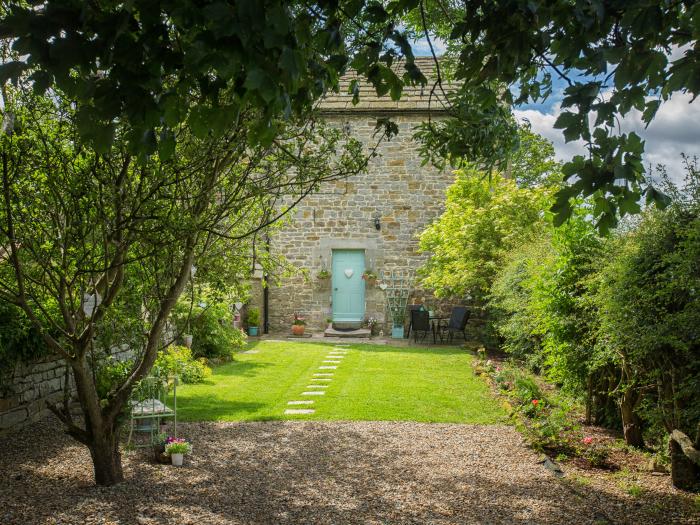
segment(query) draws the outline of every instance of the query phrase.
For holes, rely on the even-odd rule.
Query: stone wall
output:
[[[44,418],[50,414],[46,402],[62,402],[66,380],[66,366],[65,361],[54,356],[45,358],[29,363],[18,363],[12,372],[4,375],[0,379],[0,435],[4,434]],[[132,354],[128,349],[122,348],[116,348],[112,354],[118,359],[128,359]],[[70,393],[75,395],[75,385],[72,374],[68,374]]]
[[[412,140],[413,128],[427,117],[419,114],[391,115],[399,127],[399,135],[379,147],[379,157],[372,160],[367,172],[323,187],[320,192],[304,199],[297,209],[293,221],[272,237],[271,250],[282,254],[297,268],[308,270],[310,280],[297,276],[283,280],[280,286],[270,287],[270,325],[273,330],[289,330],[294,311],[299,311],[308,316],[310,329],[319,330],[325,326],[325,319],[331,316],[331,281],[320,281],[315,277],[322,268],[331,269],[333,249],[364,249],[366,266],[378,272],[391,269],[416,269],[424,262],[426,255],[418,253],[418,234],[443,211],[446,189],[455,179],[450,170],[440,171],[429,165],[422,166],[417,144]],[[374,115],[354,115],[349,112],[328,117],[328,121],[335,125],[350,126],[353,136],[371,145],[376,121]],[[376,286],[366,288],[366,316],[373,316],[388,324],[383,291]],[[382,229],[376,230],[374,218],[379,218]],[[416,295],[422,298],[425,294],[417,290]]]

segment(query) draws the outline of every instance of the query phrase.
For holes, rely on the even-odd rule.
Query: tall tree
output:
[[[52,351],[63,357],[75,380],[84,420],[73,420],[68,397],[63,406],[50,406],[70,435],[90,448],[97,484],[110,485],[123,480],[118,441],[131,391],[151,369],[158,352],[167,342],[164,332],[170,313],[191,276],[193,263],[205,260],[215,245],[228,242],[232,261],[250,254],[250,239],[326,181],[336,180],[363,169],[367,160],[360,145],[339,130],[325,127],[308,118],[280,130],[270,144],[249,146],[246,139],[249,124],[258,120],[257,110],[242,111],[219,135],[198,139],[183,124],[174,131],[177,146],[167,160],[143,156],[138,160],[130,153],[126,138],[132,130],[127,125],[115,127],[115,140],[105,153],[97,153],[83,144],[77,123],[82,115],[56,91],[49,97],[31,95],[25,89],[9,94],[4,101],[5,131],[0,137],[2,203],[0,207],[0,243],[6,254],[0,264],[0,299],[22,308]],[[90,359],[94,339],[110,345],[109,334],[125,320],[135,328],[127,341],[136,355],[134,367],[101,398]],[[126,342],[122,331],[112,338],[112,345]]]

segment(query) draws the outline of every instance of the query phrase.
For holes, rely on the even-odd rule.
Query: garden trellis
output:
[[[396,269],[382,270],[380,274],[380,281],[385,293],[386,299],[386,305],[393,322],[393,326],[403,326],[407,304],[412,288],[415,273],[414,270],[406,268]]]

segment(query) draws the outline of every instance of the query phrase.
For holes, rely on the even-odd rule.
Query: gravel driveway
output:
[[[380,422],[285,422],[245,423],[193,423],[180,425],[181,434],[193,440],[194,452],[182,469],[149,463],[140,453],[128,453],[124,458],[127,481],[113,488],[94,487],[88,453],[65,437],[52,422],[41,423],[0,440],[0,523],[4,524],[248,524],[268,523],[371,524],[389,523],[446,524],[488,523],[492,524],[657,523],[641,505],[612,492],[575,486],[554,476],[537,463],[538,457],[524,446],[518,433],[511,427]],[[692,523],[692,517],[665,516],[664,522]]]

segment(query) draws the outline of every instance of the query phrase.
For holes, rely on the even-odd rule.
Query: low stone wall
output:
[[[45,402],[57,402],[62,400],[66,378],[66,364],[61,358],[50,357],[28,364],[18,363],[11,374],[4,375],[3,381],[0,385],[0,434],[9,432],[46,417],[50,413]],[[68,374],[68,381],[72,393],[75,389],[72,374]]]
[[[64,360],[55,356],[51,356],[29,363],[18,363],[11,373],[3,374],[0,378],[0,436],[49,416],[50,412],[47,407],[47,402],[62,402],[66,377],[68,378],[71,395],[75,394],[75,385],[72,374],[66,375],[66,365]],[[117,359],[127,359],[132,356],[132,352],[126,348],[120,348],[116,347],[112,353]]]

